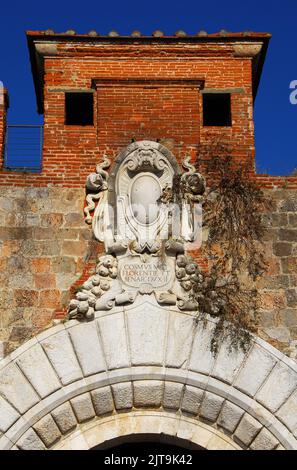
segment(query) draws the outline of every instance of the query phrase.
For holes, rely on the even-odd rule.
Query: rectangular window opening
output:
[[[231,113],[231,97],[230,93],[203,93],[203,126],[232,126]]]
[[[94,125],[93,110],[93,93],[89,92],[65,92],[65,125],[77,125],[79,126]]]

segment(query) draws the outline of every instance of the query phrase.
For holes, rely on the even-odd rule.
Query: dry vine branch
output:
[[[205,247],[205,251],[210,260],[212,277],[217,280],[224,280],[222,288],[217,286],[217,293],[224,300],[221,310],[219,320],[215,329],[211,348],[216,352],[223,335],[229,336],[231,340],[231,347],[247,348],[250,341],[250,332],[256,329],[259,306],[257,291],[254,287],[254,281],[265,272],[267,266],[264,257],[264,252],[262,243],[265,230],[263,222],[263,213],[269,206],[268,202],[263,193],[251,175],[250,166],[242,164],[236,164],[227,150],[222,147],[226,154],[202,162],[206,165],[207,173],[215,175],[213,182],[208,188],[204,206],[204,225],[208,228],[209,234]]]
[[[263,241],[265,230],[263,222],[263,213],[269,208],[269,204],[263,192],[254,179],[251,164],[236,163],[232,155],[232,150],[223,142],[216,142],[200,149],[200,157],[195,166],[208,177],[208,189],[204,195],[203,210],[203,222],[208,231],[208,237],[203,250],[209,261],[210,268],[208,273],[203,273],[197,265],[191,279],[191,285],[187,285],[190,297],[197,302],[199,314],[196,321],[205,320],[205,313],[218,317],[211,344],[212,353],[216,354],[223,338],[229,337],[230,348],[246,350],[250,344],[251,332],[256,331],[259,307],[258,293],[254,286],[254,281],[266,271],[266,263],[264,258]],[[185,198],[181,175],[174,176],[172,187],[164,190],[159,202],[182,204]],[[187,261],[180,259],[181,270],[177,273],[180,277],[184,264],[193,264],[193,260]]]

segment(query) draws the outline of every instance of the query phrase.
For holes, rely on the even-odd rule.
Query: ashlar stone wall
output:
[[[265,224],[267,228],[265,239],[265,254],[268,265],[268,270],[265,276],[256,284],[261,293],[262,309],[261,308],[260,322],[261,326],[260,335],[280,350],[292,357],[297,358],[297,189],[277,189],[267,191],[267,195],[271,202],[271,208],[269,213],[265,215]]]
[[[70,300],[70,287],[79,279],[96,249],[92,241],[92,232],[83,219],[84,189],[45,188],[10,188],[2,187],[0,198],[0,339],[5,354],[13,349],[49,324],[57,311],[63,309]]]
[[[84,223],[83,212],[85,192],[84,188],[39,187],[2,187],[0,198],[0,342],[2,354],[6,354],[40,331],[51,325],[54,318],[63,316],[74,286],[79,286],[88,276],[94,268],[97,251],[103,248],[93,239],[92,230]],[[265,238],[265,252],[269,267],[266,275],[256,284],[261,293],[261,310],[259,335],[294,359],[297,354],[297,190],[276,188],[267,190],[271,203],[271,212],[265,215],[265,222],[268,228]]]

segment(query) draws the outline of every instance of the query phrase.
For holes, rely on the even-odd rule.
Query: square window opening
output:
[[[89,92],[66,92],[65,95],[65,125],[77,125],[79,126],[94,125],[93,108],[93,93]]]
[[[230,93],[204,93],[203,96],[203,126],[232,126],[231,113],[231,97]]]

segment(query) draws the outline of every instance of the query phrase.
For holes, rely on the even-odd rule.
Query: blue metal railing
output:
[[[41,171],[43,138],[43,125],[7,125],[6,135],[5,152],[4,164],[5,168],[11,170],[26,171],[37,172]]]

